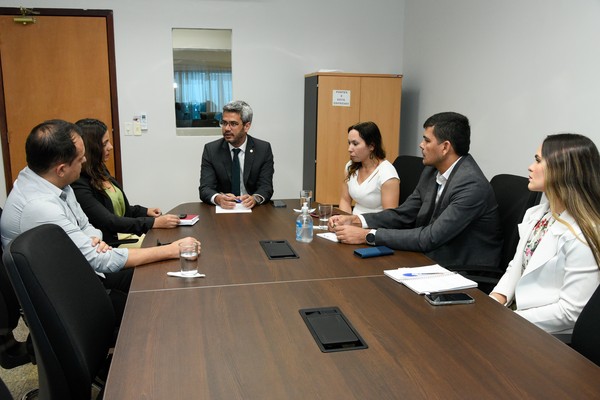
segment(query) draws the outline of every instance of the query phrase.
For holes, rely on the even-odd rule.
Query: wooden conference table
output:
[[[178,269],[178,261],[163,262],[136,269],[105,392],[105,399],[343,399],[592,398],[600,396],[600,369],[576,352],[475,289],[467,290],[477,301],[471,305],[432,307],[420,296],[383,275],[384,269],[428,264],[429,260],[421,254],[397,251],[394,255],[362,260],[351,253],[357,246],[342,245],[316,237],[310,245],[294,241],[295,201],[288,201],[288,208],[276,209],[269,205],[260,206],[250,214],[216,215],[214,207],[198,203],[183,204],[172,211],[179,213],[200,213],[200,220],[194,227],[149,231],[145,243],[165,242],[190,234],[202,240],[201,270],[207,278],[187,280],[167,276],[166,272]],[[368,349],[322,353],[299,314],[299,309],[338,306],[367,344]],[[287,260],[267,260],[258,240],[289,240],[300,258]]]
[[[171,212],[177,214],[200,214],[199,222],[194,225],[175,229],[153,229],[145,237],[144,246],[153,246],[158,242],[167,243],[185,236],[195,236],[203,243],[199,271],[207,275],[204,279],[185,280],[167,276],[166,272],[179,270],[179,260],[171,260],[136,269],[130,291],[134,292],[146,290],[191,288],[190,287],[300,280],[382,275],[382,270],[409,266],[426,265],[432,261],[420,253],[398,252],[394,256],[365,259],[361,259],[352,253],[355,248],[367,246],[346,246],[317,237],[316,234],[324,231],[315,230],[314,240],[308,244],[295,241],[295,220],[299,214],[292,209],[298,207],[298,201],[287,201],[287,208],[275,208],[270,204],[253,208],[253,213],[241,214],[215,214],[215,207],[200,203],[189,203],[178,206]],[[258,242],[262,240],[287,240],[300,258],[270,261]]]

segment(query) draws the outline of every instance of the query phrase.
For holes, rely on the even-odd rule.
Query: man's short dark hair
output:
[[[38,174],[44,173],[57,164],[65,163],[70,164],[77,158],[77,152],[74,141],[74,135],[81,135],[80,129],[77,125],[61,120],[48,120],[34,127],[27,138],[25,146],[27,164],[31,170]]]
[[[460,157],[468,154],[470,146],[470,125],[467,117],[458,113],[452,112],[444,112],[433,115],[424,122],[423,128],[433,127],[433,132],[439,143],[446,141],[449,141],[455,151]]]

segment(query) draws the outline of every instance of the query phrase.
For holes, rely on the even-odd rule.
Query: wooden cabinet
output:
[[[348,153],[347,128],[357,122],[374,121],[380,129],[388,161],[393,162],[399,151],[401,92],[402,75],[353,74],[343,73],[313,73],[305,76],[304,134],[303,189],[313,189],[313,198],[319,202],[338,204],[344,179],[344,166],[349,159]]]

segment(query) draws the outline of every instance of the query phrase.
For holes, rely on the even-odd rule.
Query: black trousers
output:
[[[116,327],[120,326],[122,319],[127,298],[133,275],[134,268],[125,268],[120,271],[112,273],[105,273],[106,278],[101,278],[102,283],[107,290],[109,296],[112,302],[115,313],[116,321]]]

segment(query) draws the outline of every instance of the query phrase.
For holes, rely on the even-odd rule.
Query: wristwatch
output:
[[[257,194],[253,194],[252,196],[254,199],[256,204],[261,205],[264,200],[264,199],[261,195]]]
[[[366,241],[368,245],[374,246],[375,244],[375,236],[376,230],[374,229],[370,231],[369,232],[366,236]]]

